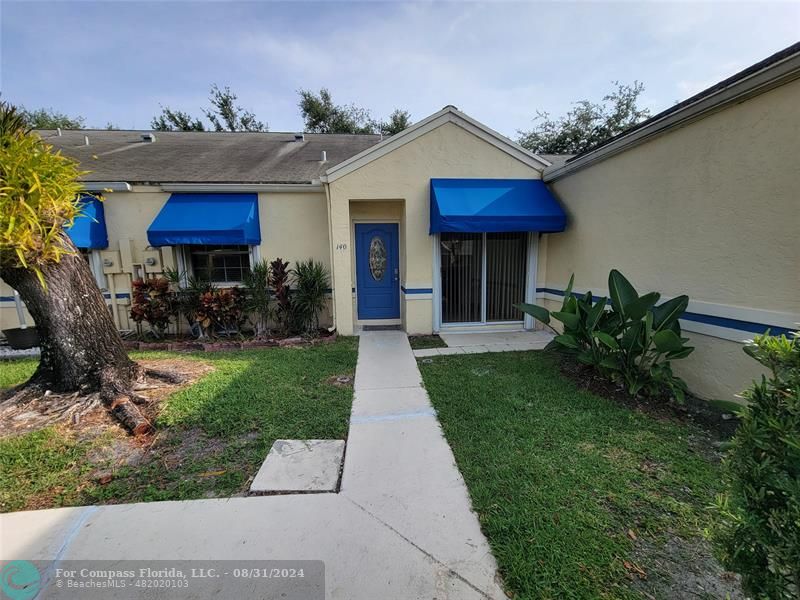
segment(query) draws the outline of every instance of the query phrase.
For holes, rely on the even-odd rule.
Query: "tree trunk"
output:
[[[134,382],[142,376],[142,369],[129,358],[106,304],[98,288],[87,263],[69,240],[66,241],[76,254],[63,256],[60,262],[45,266],[42,270],[47,287],[43,288],[34,271],[20,268],[4,269],[2,277],[12,287],[17,290],[34,320],[41,340],[41,358],[38,368],[25,387],[36,386],[56,392],[99,392],[102,399],[116,417],[135,435],[150,430],[150,424],[129,399]]]

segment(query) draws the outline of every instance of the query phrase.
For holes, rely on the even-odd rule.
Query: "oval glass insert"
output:
[[[370,242],[369,251],[369,263],[370,273],[373,279],[377,281],[382,280],[386,271],[387,259],[386,247],[382,239],[375,235]]]

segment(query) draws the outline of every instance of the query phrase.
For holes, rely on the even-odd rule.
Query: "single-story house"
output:
[[[773,56],[651,118],[590,151],[574,157],[537,156],[450,105],[386,140],[377,135],[108,131],[41,131],[42,138],[92,172],[84,179],[87,191],[103,192],[104,202],[89,205],[90,218],[77,223],[70,234],[85,253],[120,328],[132,328],[127,316],[132,279],[162,273],[168,268],[206,277],[222,286],[236,284],[254,261],[281,257],[292,262],[312,257],[330,267],[332,287],[327,324],[347,336],[367,325],[398,325],[412,335],[444,331],[517,330],[537,325],[513,307],[517,302],[559,303],[571,274],[575,273],[576,291],[606,295],[608,270],[618,268],[642,291],[658,290],[664,298],[686,293],[692,300],[681,325],[698,350],[675,366],[696,393],[709,398],[732,398],[759,370],[741,351],[742,340],[762,331],[789,332],[800,319],[800,43]],[[11,289],[2,284],[0,310],[4,328],[17,325]]]

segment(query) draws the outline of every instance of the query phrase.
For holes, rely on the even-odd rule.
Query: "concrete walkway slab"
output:
[[[336,492],[338,485],[345,447],[345,440],[276,440],[251,484],[250,494],[284,493]]]
[[[377,598],[432,600],[506,599],[496,577],[496,564],[470,505],[468,493],[424,388],[406,336],[403,332],[366,332],[361,336],[350,429],[340,493],[336,494],[304,494],[174,502],[160,502],[23,512],[0,515],[0,560],[23,559],[196,560],[321,560],[325,562],[326,598],[333,600],[373,600]],[[172,589],[170,595],[176,598],[195,597],[190,590]],[[265,596],[254,583],[255,598]],[[110,589],[106,598],[122,597]],[[222,588],[214,598],[226,598]]]
[[[541,350],[552,340],[553,336],[550,332],[536,330],[538,331],[508,332],[465,333],[441,333],[440,337],[449,347],[441,348],[414,350],[413,353],[416,358],[448,355],[464,353],[469,354],[518,351]]]

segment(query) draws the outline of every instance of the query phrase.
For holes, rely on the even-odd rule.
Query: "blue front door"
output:
[[[357,306],[358,318],[362,320],[375,319],[394,319],[400,317],[399,302],[399,267],[398,224],[355,224],[356,248],[356,262]]]

